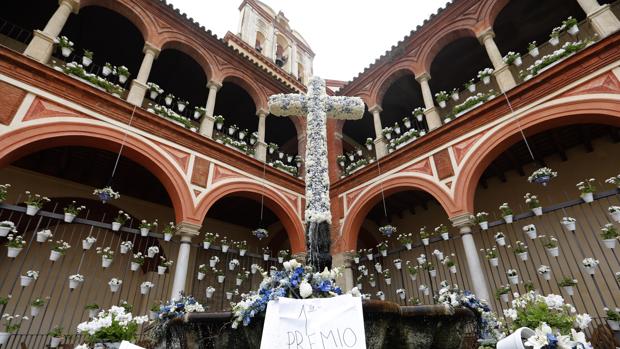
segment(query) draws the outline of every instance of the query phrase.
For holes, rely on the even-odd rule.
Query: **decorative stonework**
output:
[[[160,143],[160,147],[171,156],[174,161],[180,166],[184,173],[187,173],[190,155],[187,153],[171,147],[161,144]]]
[[[211,185],[215,185],[217,183],[227,179],[233,178],[237,178],[242,177],[241,175],[231,170],[221,166],[217,165],[216,164],[213,168],[213,172],[212,181]]]
[[[454,170],[451,162],[450,155],[448,149],[444,149],[433,156],[434,161],[437,172],[438,178],[441,180],[454,176]]]
[[[26,94],[26,92],[20,89],[8,84],[4,82],[0,82],[0,123],[7,125],[11,122],[18,108]]]
[[[402,172],[414,172],[428,175],[432,175],[433,173],[431,165],[430,160],[431,159],[427,158],[407,167],[402,170]]]
[[[576,87],[565,93],[562,97],[573,96],[578,95],[600,93],[609,93],[618,94],[620,91],[620,83],[612,71],[602,75],[584,83]]]
[[[455,159],[457,165],[459,165],[464,158],[469,152],[472,148],[472,147],[486,132],[483,131],[471,137],[464,140],[457,144],[452,147]]]
[[[75,117],[93,119],[95,118],[90,117],[80,114],[73,110],[54,102],[38,97],[32,102],[32,103],[29,109],[25,115],[22,121],[27,121],[32,120],[53,117]]]
[[[208,182],[209,168],[210,162],[204,158],[196,157],[194,161],[194,166],[193,168],[191,182],[196,185],[206,188]]]

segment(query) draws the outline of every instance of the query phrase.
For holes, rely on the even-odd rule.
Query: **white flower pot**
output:
[[[50,340],[50,348],[57,348],[60,344],[62,340],[62,337],[51,337]]]
[[[394,263],[394,264],[397,270],[401,270],[402,268],[402,262],[398,262]]]
[[[497,349],[525,349],[524,342],[530,337],[535,335],[535,332],[528,328],[524,327],[520,328],[513,333],[499,341],[496,346]]]
[[[172,102],[172,98],[170,97],[166,97],[165,96],[164,101],[167,106],[170,106]]]
[[[353,260],[355,264],[359,264],[360,260],[360,258],[358,257],[353,257]]]
[[[423,244],[423,245],[428,246],[430,241],[430,239],[428,238],[423,238],[421,239]]]
[[[444,256],[443,252],[438,252],[435,254],[436,258],[440,261],[443,260]]]
[[[233,264],[229,264],[229,269],[230,271],[234,271],[236,267],[237,266]]]
[[[120,224],[122,223],[114,222],[112,224],[112,230],[115,231],[119,231],[122,225]]]
[[[136,271],[140,268],[140,264],[135,262],[131,262],[130,265],[130,270],[132,271]]]
[[[116,293],[119,290],[120,286],[121,285],[109,285],[110,289],[110,290],[112,293]]]
[[[449,238],[449,233],[443,233],[442,232],[441,237],[443,240],[448,240]]]
[[[387,255],[387,250],[380,250],[380,254],[384,257],[388,256]]]
[[[407,250],[411,250],[412,248],[412,244],[410,243],[406,243],[405,246]]]
[[[102,69],[102,74],[105,76],[107,76],[112,73],[112,69],[110,67],[106,66],[105,65]]]
[[[415,115],[416,119],[418,122],[422,122],[423,118],[424,118],[424,114],[422,112],[421,114],[417,114]]]
[[[482,79],[483,84],[487,85],[490,84],[491,80],[490,76],[484,76]]]
[[[387,278],[386,277],[385,282],[387,285],[391,285],[391,278]]]
[[[457,270],[456,266],[451,266],[450,268],[449,266],[449,270],[452,274],[456,274],[457,272]]]
[[[178,103],[177,106],[177,110],[178,108],[179,112],[183,112],[185,109],[186,105],[181,103]]]
[[[7,332],[0,332],[0,346],[3,346],[7,344],[9,339],[11,335],[11,333]]]
[[[92,247],[93,243],[89,242],[89,241],[85,239],[83,240],[82,241],[82,246],[83,250],[88,250]]]
[[[279,152],[278,154],[278,158],[281,159],[283,159],[284,155],[284,153],[283,152]],[[349,156],[350,160],[353,160],[354,158],[353,159],[351,155],[350,158]]]
[[[227,245],[222,245],[221,247],[222,253],[227,253],[228,249],[229,251],[229,246]]]
[[[542,207],[536,207],[531,209],[533,213],[537,216],[541,216],[543,212],[542,211]]]
[[[35,317],[38,316],[42,307],[40,306],[31,306],[30,309],[30,313],[31,317]]]
[[[521,57],[517,57],[513,62],[513,64],[517,67],[521,66],[522,64],[522,59]]]
[[[569,28],[568,28],[567,32],[571,35],[577,35],[579,33],[579,29],[577,25],[574,25]]]
[[[156,254],[156,252],[149,250],[147,250],[147,257],[150,258],[154,258],[154,257]]]
[[[618,223],[620,223],[620,211],[610,212],[610,218],[611,216],[612,220]]]
[[[27,205],[26,215],[32,216],[36,215],[39,210],[39,207],[32,205]]]
[[[214,268],[217,262],[216,260],[209,260],[209,264],[211,268]]]
[[[169,241],[171,240],[173,235],[171,234],[164,234],[164,239],[165,241]]]
[[[120,253],[122,254],[126,254],[128,251],[129,250],[127,246],[125,245],[120,245]]]
[[[67,57],[69,57],[73,51],[73,49],[69,47],[61,47],[61,52],[62,56]]]
[[[34,280],[34,279],[28,276],[21,275],[20,278],[20,286],[23,287],[28,287]]]
[[[167,267],[163,266],[158,266],[157,269],[157,273],[160,275],[164,275],[167,269]]]
[[[197,275],[197,279],[199,280],[203,280],[205,278],[206,274],[202,272],[198,272]]]
[[[76,215],[69,213],[65,213],[64,216],[64,222],[68,223],[72,223],[76,216]]]
[[[36,241],[42,243],[42,242],[46,242],[48,240],[49,236],[48,234],[42,232],[38,232],[36,237]],[[4,235],[0,234],[0,236],[7,236],[5,235]]]
[[[404,300],[406,296],[406,294],[404,293],[399,293],[399,298],[402,300]]]
[[[499,259],[496,257],[497,258],[493,258],[489,259],[489,262],[492,267],[498,267]]]
[[[21,252],[22,248],[8,247],[7,252],[7,257],[10,258],[16,258],[19,254]]]
[[[245,256],[245,255],[247,251],[246,249],[240,249],[239,251],[239,255],[241,256]],[[282,263],[281,261],[280,263]]]
[[[517,254],[518,257],[523,261],[527,261],[528,259],[528,252],[525,252]]]
[[[562,223],[566,230],[573,231],[577,230],[576,229],[576,222],[568,222],[566,223]]]
[[[264,261],[268,261],[270,256],[271,255],[265,254],[263,254],[263,259]]]
[[[552,37],[549,39],[549,43],[553,46],[557,46],[559,43],[559,37]]]
[[[519,277],[518,275],[516,276],[509,276],[508,278],[511,284],[517,285],[519,282]]]
[[[375,265],[375,268],[378,273],[381,273],[382,271],[382,265]]]
[[[367,276],[368,274],[368,270],[366,269],[362,271],[364,276]]]
[[[529,54],[533,57],[537,57],[539,54],[539,49],[536,47],[529,51]]]
[[[149,294],[148,293],[150,289],[150,287],[146,286],[140,286],[140,293],[143,295]]]
[[[380,295],[379,298],[381,301],[385,301],[385,295]]]
[[[498,245],[501,246],[505,246],[506,244],[505,237],[500,237],[502,238],[497,238],[495,239]]]
[[[429,272],[430,276],[434,278],[435,276],[436,278],[437,272],[436,270],[435,270],[429,270]]]
[[[208,249],[210,248],[211,244],[211,242],[203,241],[203,249],[207,250]]]
[[[112,263],[113,259],[109,259],[109,258],[102,257],[102,266],[103,268],[107,268],[110,267],[111,263]]]
[[[483,221],[485,222],[479,222],[480,229],[483,230],[487,230],[488,228],[488,221]]]
[[[149,232],[149,228],[140,228],[140,234],[143,238],[144,237],[148,236]]]
[[[217,130],[221,130],[223,126],[223,123],[217,123],[215,124],[217,129]]]
[[[236,282],[236,286],[241,286],[241,285],[243,281],[243,279],[238,279],[237,277]]]
[[[566,294],[570,295],[568,296],[573,296],[574,294],[574,290],[573,286],[563,286],[562,288]]]
[[[620,324],[618,321],[606,319],[607,323],[612,331],[620,331]]]
[[[92,64],[92,59],[88,57],[84,56],[82,58],[82,62],[83,66],[87,67],[91,65],[89,64]]]
[[[584,266],[583,268],[586,273],[590,275],[594,275],[596,270],[596,267],[586,267]]]
[[[445,108],[447,104],[446,105],[446,101],[439,101],[438,104],[440,108]]]
[[[501,294],[500,297],[501,301],[505,303],[508,303],[509,299],[509,295],[507,294]]]
[[[76,280],[69,280],[69,288],[71,289],[75,289],[78,285],[79,287],[80,282]]]
[[[474,84],[468,86],[468,91],[472,93],[474,93],[476,90],[476,85]]]
[[[426,296],[428,296],[430,294],[430,290],[427,288],[423,290],[423,294]]]
[[[559,247],[555,247],[551,248],[548,248],[546,249],[550,256],[554,257],[558,257],[559,255]]]
[[[8,227],[0,227],[0,237],[6,237],[10,231],[12,229]],[[38,234],[37,236],[37,240],[38,242],[43,242],[46,240],[40,241],[39,241]]]
[[[89,318],[95,318],[99,312],[101,310],[99,309],[88,309],[88,314]]]
[[[226,292],[226,298],[227,300],[231,300],[232,298],[233,293],[231,292]]]
[[[149,311],[149,320],[151,320],[152,321],[157,319],[158,317],[158,313],[154,311]]]
[[[458,93],[453,93],[452,92],[451,97],[453,100],[454,101],[458,101],[460,96],[459,95]]]
[[[57,251],[52,250],[50,253],[49,260],[53,262],[55,262],[59,260],[62,255],[62,253]]]
[[[616,241],[618,241],[614,238],[615,239],[608,239],[602,240],[602,241],[605,246],[606,247],[610,249],[614,249],[616,245]]]
[[[217,278],[218,283],[223,283],[225,278],[225,276],[223,275],[218,275]]]
[[[530,230],[526,231],[527,236],[531,239],[536,239],[537,235],[537,231],[535,228],[534,230]]]
[[[373,256],[374,258],[373,254],[367,254],[366,256],[368,260],[373,260]]]
[[[193,118],[197,120],[198,119],[200,118],[201,114],[199,111],[194,111],[193,116]]]
[[[284,260],[284,258],[282,257],[277,257],[279,263],[282,264]]]
[[[150,97],[150,99],[155,100],[159,94],[157,91],[150,91],[149,95]]]
[[[206,298],[208,298],[208,299],[212,298],[213,294],[214,294],[214,290],[207,290],[206,293]]]
[[[118,78],[119,82],[122,84],[123,84],[127,81],[128,77],[125,75],[120,75],[119,73]]]
[[[593,197],[593,193],[589,192],[591,193],[582,193],[580,197],[581,197],[584,202],[589,203],[593,202],[594,198]]]
[[[505,215],[507,216],[503,216],[504,221],[508,224],[512,223],[513,221],[513,215]]]
[[[545,273],[542,274],[544,280],[548,281],[551,280],[551,273],[549,272]]]
[[[415,274],[409,274],[410,277],[412,281],[416,281],[417,279],[417,273]]]

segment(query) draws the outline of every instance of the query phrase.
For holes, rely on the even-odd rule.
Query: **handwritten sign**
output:
[[[144,349],[144,348],[133,344],[127,341],[122,341],[120,346],[119,349]]]
[[[365,336],[361,298],[344,295],[332,298],[314,299],[297,299],[281,298],[277,301],[269,301],[267,309],[261,343],[261,349],[359,349],[366,349]]]

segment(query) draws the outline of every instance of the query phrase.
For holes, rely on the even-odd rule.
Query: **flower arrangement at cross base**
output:
[[[104,204],[113,199],[117,199],[121,198],[119,193],[114,191],[110,186],[105,187],[100,189],[96,189],[93,191],[93,195],[96,195],[102,202]]]
[[[112,306],[109,310],[101,311],[92,320],[80,323],[77,327],[77,332],[84,335],[86,343],[91,345],[98,344],[111,344],[115,345],[125,340],[131,342],[135,340],[138,327],[148,320],[147,316],[135,316],[123,306]]]

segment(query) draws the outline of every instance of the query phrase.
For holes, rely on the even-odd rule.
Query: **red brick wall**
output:
[[[14,116],[26,93],[25,91],[8,84],[0,81],[0,123],[7,125],[10,123]]]

